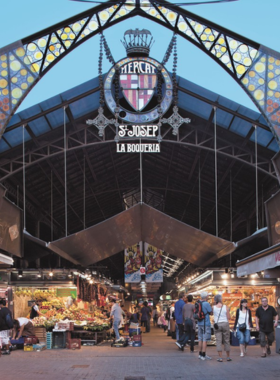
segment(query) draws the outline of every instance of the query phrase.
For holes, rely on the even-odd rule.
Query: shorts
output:
[[[9,330],[2,330],[4,331],[0,331],[0,338],[2,342],[2,346],[5,345],[9,345],[10,341],[9,340]]]
[[[260,331],[259,330],[259,335],[260,343],[261,347],[265,347],[268,343],[269,346],[271,346],[274,340],[274,332],[270,332],[268,333]],[[267,340],[266,342],[266,338],[267,336]]]
[[[211,326],[205,326],[205,329],[203,324],[202,326],[198,325],[198,326],[198,341],[210,341],[211,339]]]

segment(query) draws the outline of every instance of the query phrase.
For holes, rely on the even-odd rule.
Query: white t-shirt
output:
[[[26,318],[22,317],[18,318],[17,319],[19,323],[20,327],[24,325],[27,325],[28,322],[30,322],[30,320]]]
[[[33,307],[33,308],[37,313],[39,310],[39,309],[37,305],[35,304]]]
[[[249,322],[249,313],[247,310],[247,315],[246,315],[246,311],[244,312],[240,310],[239,309],[239,313],[238,326],[244,323],[246,323],[246,328],[249,329],[250,329]],[[246,321],[245,322],[245,318],[246,316]]]
[[[216,306],[213,307],[214,322],[217,323],[224,322],[228,322],[227,313],[227,309],[226,305],[222,305],[221,309]]]

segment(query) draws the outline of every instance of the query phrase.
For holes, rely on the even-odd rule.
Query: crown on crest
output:
[[[134,30],[131,29],[126,31],[124,35],[124,39],[125,40],[121,41],[126,49],[127,53],[127,56],[137,57],[138,56],[149,56],[150,50],[153,44],[154,40],[152,36],[150,31],[145,29],[139,30],[138,28]]]

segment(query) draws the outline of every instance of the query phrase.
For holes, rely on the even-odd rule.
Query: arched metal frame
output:
[[[0,49],[0,139],[11,118],[23,100],[40,79],[61,59],[82,43],[97,34],[121,21],[134,16],[142,16],[154,21],[178,34],[195,45],[212,58],[228,72],[247,93],[266,119],[276,140],[280,146],[280,53],[259,44],[187,11],[173,5],[166,1],[161,1],[161,6],[158,5],[156,0],[118,0],[115,5],[109,6],[105,3],[91,9],[17,42]]]

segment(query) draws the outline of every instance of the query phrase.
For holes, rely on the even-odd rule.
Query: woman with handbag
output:
[[[250,340],[250,330],[253,326],[252,321],[251,310],[247,308],[247,301],[246,299],[242,299],[240,303],[240,308],[236,310],[236,316],[235,320],[234,329],[237,333],[237,337],[239,341],[240,347],[240,356],[243,357],[246,352],[247,346]]]
[[[214,297],[214,301],[216,305],[213,308],[214,322],[214,330],[216,338],[216,345],[219,356],[217,360],[219,362],[223,362],[222,353],[222,344],[224,344],[224,349],[227,355],[227,361],[233,361],[230,357],[230,336],[229,319],[230,319],[228,306],[222,304],[222,296],[219,294]]]

